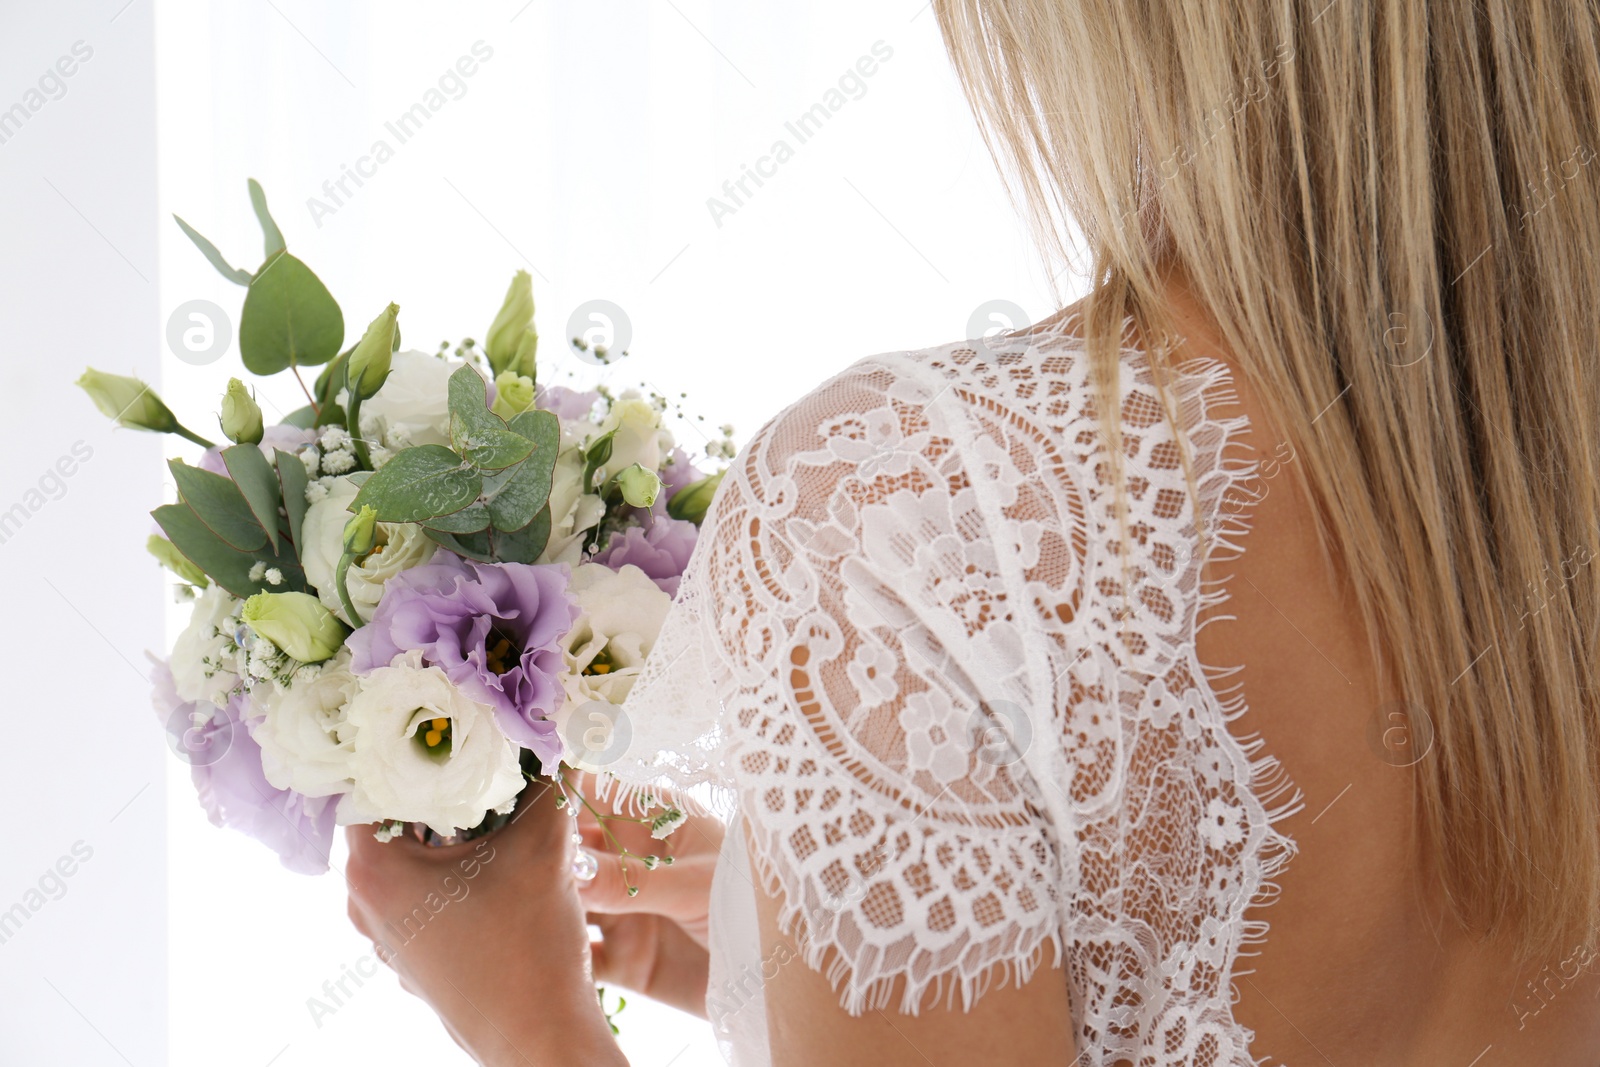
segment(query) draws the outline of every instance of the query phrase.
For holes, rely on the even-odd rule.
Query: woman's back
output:
[[[1272,429],[1267,414],[1240,375],[1234,374],[1238,411],[1250,420],[1249,448],[1261,459],[1259,491],[1239,508],[1249,516],[1242,554],[1215,569],[1228,592],[1226,604],[1198,633],[1198,654],[1203,663],[1243,665],[1237,677],[1250,710],[1238,725],[1259,735],[1304,795],[1305,806],[1276,825],[1297,843],[1297,854],[1278,877],[1278,900],[1253,916],[1270,922],[1270,935],[1237,978],[1237,1020],[1256,1031],[1253,1054],[1291,1065],[1323,1062],[1422,1067],[1537,1063],[1558,1067],[1594,1067],[1600,1060],[1600,958],[1575,945],[1558,957],[1519,967],[1509,944],[1480,941],[1461,932],[1445,915],[1443,890],[1429,870],[1415,817],[1416,766],[1434,756],[1436,725],[1426,710],[1380,688],[1348,586],[1324,566],[1302,488],[1302,462]],[[1235,362],[1186,291],[1174,285],[1168,297],[1188,354]]]

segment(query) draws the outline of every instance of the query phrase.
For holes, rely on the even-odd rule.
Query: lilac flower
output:
[[[437,666],[466,696],[492,707],[502,731],[518,744],[535,752],[544,767],[553,769],[562,747],[549,716],[562,705],[564,691],[560,680],[565,664],[562,642],[580,612],[567,590],[569,571],[565,564],[476,563],[440,550],[429,563],[406,571],[389,580],[371,621],[351,635],[352,669],[360,675],[391,664],[399,654],[420,650],[424,666]]]
[[[593,560],[616,570],[630,563],[640,568],[665,593],[675,597],[683,573],[695,546],[699,529],[694,523],[662,515],[653,518],[647,525],[631,527],[612,536],[604,549]]]
[[[579,421],[588,419],[595,404],[599,398],[599,393],[592,391],[581,392],[562,386],[539,386],[536,396],[536,406],[541,409],[551,411],[564,420]]]
[[[168,664],[152,657],[153,707],[189,765],[201,804],[213,825],[236,829],[272,848],[286,868],[301,874],[323,874],[328,868],[338,796],[308,798],[296,792],[274,788],[264,776],[260,748],[251,735],[251,721],[244,713],[249,697],[236,693],[223,709],[206,702],[184,702],[178,697]],[[210,716],[201,726],[192,725],[195,712]]]

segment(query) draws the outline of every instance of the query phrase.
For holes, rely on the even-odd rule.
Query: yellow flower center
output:
[[[450,754],[452,742],[451,721],[445,717],[434,717],[424,723],[422,728],[416,736],[426,752],[434,756],[446,756]]]
[[[590,676],[608,674],[616,668],[607,647],[599,652],[583,670],[582,674]]]
[[[486,640],[485,653],[487,667],[497,675],[502,675],[520,664],[522,651],[510,637],[498,630],[491,630]]]

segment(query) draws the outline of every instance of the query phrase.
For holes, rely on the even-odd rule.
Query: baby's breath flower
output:
[[[655,817],[651,824],[651,836],[656,839],[664,839],[686,820],[686,815],[680,810],[675,807],[671,807],[661,814]]]
[[[351,444],[351,438],[346,429],[337,425],[328,425],[322,432],[319,438],[319,444],[325,453],[346,448]]]
[[[247,668],[249,676],[256,679],[266,679],[272,677],[274,673],[274,666],[271,661],[272,657],[260,649],[256,649],[249,653]]]
[[[343,450],[335,450],[325,454],[322,459],[322,466],[325,474],[342,474],[352,469],[355,465],[355,460],[350,452]]]

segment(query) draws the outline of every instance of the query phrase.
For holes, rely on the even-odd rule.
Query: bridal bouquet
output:
[[[250,183],[252,202],[266,236],[266,259],[253,274],[230,266],[210,242],[177,220],[215,267],[246,290],[238,334],[242,363],[257,376],[321,366],[305,405],[269,427],[249,387],[233,378],[220,402],[221,447],[192,431],[142,382],[89,369],[78,382],[103,412],[125,427],[176,434],[205,449],[197,462],[169,461],[178,499],[155,509],[149,551],[177,576],[194,613],[165,662],[153,660],[154,703],[212,821],[258,837],[296,872],[325,871],[335,824],[376,823],[382,840],[411,828],[426,839],[454,840],[491,830],[508,819],[525,784],[546,777],[573,803],[562,767],[599,772],[626,747],[629,732],[619,710],[654,642],[721,476],[697,470],[663,424],[665,397],[538,384],[531,279],[518,271],[481,347],[471,340],[435,353],[402,349],[397,306],[387,306],[348,349],[341,310],[319,278],[287,249],[258,185]],[[641,812],[659,839],[682,821],[683,813],[655,798]],[[707,453],[731,457],[730,427]],[[649,867],[667,859],[623,853]]]

